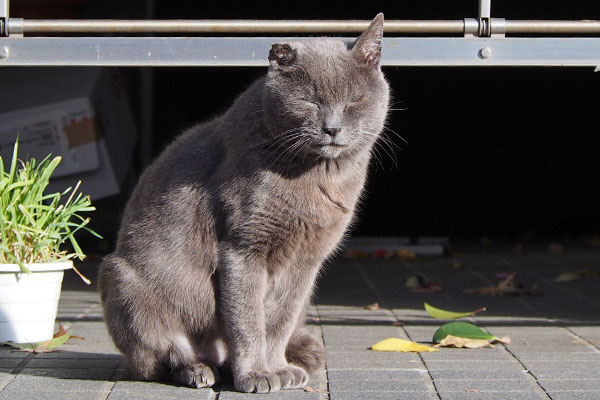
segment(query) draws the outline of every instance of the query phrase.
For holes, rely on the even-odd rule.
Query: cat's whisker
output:
[[[403,137],[399,134],[390,128],[389,128],[385,126],[383,127],[385,131],[393,133],[396,136],[406,144],[408,144],[408,141]]]

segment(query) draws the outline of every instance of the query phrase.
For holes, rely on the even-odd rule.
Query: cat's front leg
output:
[[[266,331],[264,300],[267,290],[267,270],[264,260],[243,253],[234,249],[230,248],[222,252],[221,263],[218,276],[219,293],[218,297],[220,314],[228,341],[235,387],[238,391],[264,393],[278,391],[281,387],[280,377],[269,368],[267,356]]]
[[[300,365],[289,364],[286,355],[291,337],[298,326],[303,324],[305,317],[305,308],[320,264],[312,263],[303,265],[299,264],[286,270],[277,276],[272,278],[272,289],[265,296],[265,308],[267,351],[267,359],[271,370],[276,372],[280,377],[282,389],[304,388],[308,382],[309,378],[307,371]]]

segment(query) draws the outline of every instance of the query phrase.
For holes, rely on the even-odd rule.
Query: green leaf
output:
[[[456,312],[439,309],[432,306],[425,302],[424,305],[425,309],[430,316],[437,319],[455,319],[465,317],[467,317],[486,310],[485,307],[469,312]]]
[[[434,333],[433,342],[441,342],[447,335],[451,335],[464,338],[475,339],[497,340],[498,338],[488,333],[474,324],[458,321],[460,322],[453,322],[443,325]]]

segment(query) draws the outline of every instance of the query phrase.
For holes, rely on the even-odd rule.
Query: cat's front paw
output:
[[[201,362],[197,363],[173,372],[171,375],[171,380],[183,385],[194,388],[199,388],[210,387],[219,382],[219,374],[217,370],[209,365]]]
[[[287,365],[287,366],[277,371],[276,373],[279,377],[281,385],[281,389],[289,389],[304,388],[308,384],[309,378],[307,372],[303,369],[299,367],[291,365]]]
[[[234,378],[234,386],[238,391],[250,393],[266,393],[278,391],[281,389],[281,384],[279,375],[275,373],[265,372],[251,372],[246,374],[242,374]]]

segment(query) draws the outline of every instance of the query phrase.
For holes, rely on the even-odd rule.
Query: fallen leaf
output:
[[[498,276],[504,276],[504,279],[494,286],[487,286],[471,289],[464,289],[465,293],[495,296],[505,295],[508,296],[517,296],[522,295],[541,296],[543,294],[536,283],[532,286],[531,290],[527,290],[522,283],[516,283],[515,281],[516,271],[506,275],[502,274]]]
[[[306,386],[304,389],[305,392],[315,392],[315,389],[310,386]]]
[[[501,342],[499,343],[507,344],[511,344],[511,339],[509,338],[511,337],[505,336],[501,338],[497,338],[492,341],[492,343]]]
[[[378,302],[374,302],[374,303],[369,304],[363,307],[364,309],[371,310],[379,310],[380,308],[380,306]]]
[[[430,316],[437,319],[454,319],[471,316],[483,311],[487,311],[485,307],[473,311],[467,312],[456,312],[439,309],[432,306],[425,302],[424,305],[425,309]]]
[[[52,352],[56,351],[55,349],[59,347],[65,343],[71,336],[71,332],[68,332],[60,336],[55,337],[52,339],[47,341],[32,343],[20,344],[9,342],[3,342],[6,344],[13,347],[17,348],[21,351],[30,352],[35,354],[42,353]]]
[[[584,243],[590,246],[595,247],[600,247],[600,235],[594,234],[596,235],[591,235],[584,237]]]
[[[424,345],[419,344],[415,342],[397,338],[389,338],[379,342],[375,344],[369,349],[379,351],[404,352],[427,352],[438,351],[438,349],[434,348]]]
[[[564,253],[565,249],[565,247],[563,244],[556,242],[552,243],[550,243],[548,247],[548,250],[553,253],[558,254]]]
[[[371,258],[376,259],[378,259],[385,258],[387,252],[385,251],[387,250],[379,249],[374,251],[371,254]]]
[[[406,279],[405,283],[405,287],[411,288],[423,285],[425,281],[423,277],[419,275],[411,275]]]
[[[397,249],[395,252],[395,256],[402,259],[414,259],[416,258],[416,254],[414,252],[404,249]]]
[[[405,283],[405,287],[409,288],[410,291],[414,293],[438,293],[443,291],[444,289],[442,284],[438,282],[426,282],[422,276],[418,275],[414,275],[408,277]]]
[[[558,283],[565,283],[583,279],[582,278],[581,274],[570,272],[566,272],[568,273],[562,273],[557,276],[553,279],[553,282]]]
[[[358,249],[348,249],[341,254],[342,259],[365,259],[370,257],[370,254],[366,251]]]
[[[446,336],[451,335],[464,338],[491,340],[497,340],[498,338],[492,335],[475,325],[470,323],[460,321],[458,322],[453,322],[445,324],[438,328],[434,334],[432,341],[438,343],[442,341]]]
[[[463,267],[462,263],[458,261],[453,261],[452,265],[454,269],[462,269]]]
[[[465,348],[476,349],[490,347],[494,346],[488,340],[484,339],[475,339],[459,337],[451,335],[447,335],[441,342],[435,345],[435,347],[446,347]]]

